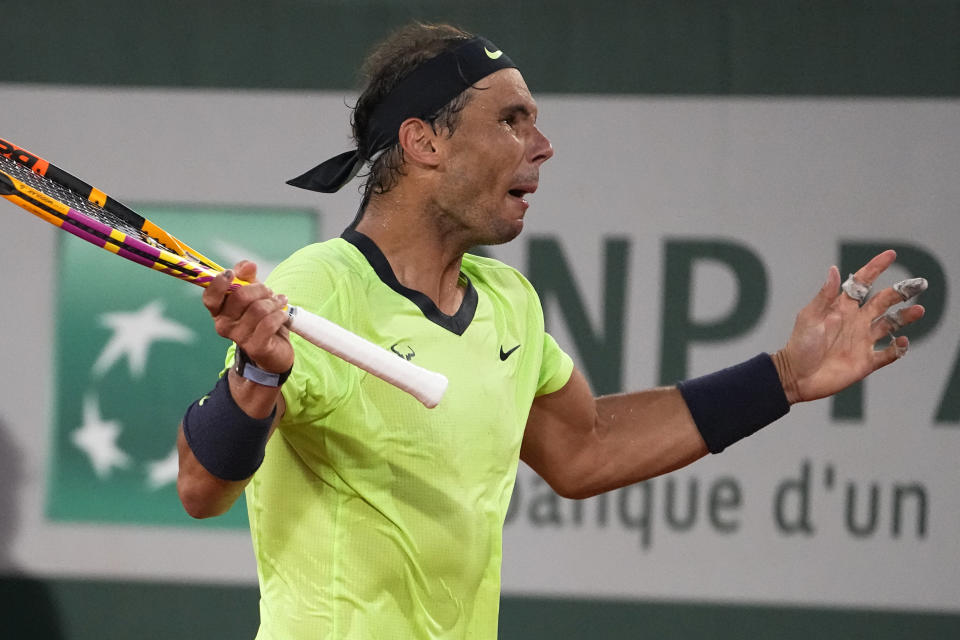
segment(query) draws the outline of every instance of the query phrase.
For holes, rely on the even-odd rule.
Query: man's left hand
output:
[[[772,355],[790,403],[813,400],[834,394],[901,357],[908,349],[908,339],[904,336],[893,337],[886,348],[874,350],[875,343],[898,329],[885,314],[890,308],[906,300],[895,287],[887,287],[863,303],[840,289],[840,271],[833,265],[824,285],[812,301],[798,313],[792,334],[784,348]],[[896,252],[889,250],[876,256],[853,275],[854,282],[868,287],[896,260]],[[924,307],[913,305],[899,311],[896,317],[899,326],[905,326],[924,316]]]

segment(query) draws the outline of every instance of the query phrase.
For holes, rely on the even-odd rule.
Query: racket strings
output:
[[[140,240],[158,248],[175,253],[176,251],[149,235],[120,216],[116,215],[84,197],[75,191],[55,181],[36,173],[25,166],[0,154],[0,169],[36,190],[73,209],[127,235]]]

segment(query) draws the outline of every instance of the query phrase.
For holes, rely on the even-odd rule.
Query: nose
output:
[[[554,155],[554,150],[548,138],[535,126],[533,128],[533,135],[531,139],[529,147],[531,160],[534,164],[539,165],[545,162]]]

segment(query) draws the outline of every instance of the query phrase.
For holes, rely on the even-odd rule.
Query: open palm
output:
[[[827,280],[813,300],[798,313],[793,331],[785,348],[776,355],[788,400],[793,402],[814,400],[834,394],[902,356],[908,347],[908,339],[903,336],[895,337],[885,349],[876,350],[873,345],[896,329],[884,315],[892,306],[904,302],[904,298],[896,288],[890,287],[882,290],[862,305],[855,299],[840,291],[840,274],[835,266],[830,268]],[[868,286],[896,260],[896,252],[889,250],[874,257],[853,276],[856,281]],[[923,316],[925,310],[919,305],[913,305],[898,311],[898,325],[908,325]]]

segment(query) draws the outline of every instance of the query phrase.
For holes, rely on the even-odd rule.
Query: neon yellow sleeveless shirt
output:
[[[490,639],[497,638],[502,528],[515,478],[524,427],[533,398],[562,388],[572,372],[572,361],[545,332],[540,301],[530,284],[515,270],[492,259],[465,255],[460,273],[467,290],[462,308],[453,317],[441,313],[426,297],[400,286],[379,249],[363,235],[349,229],[342,237],[301,249],[276,269],[267,283],[295,304],[319,314],[424,367],[443,373],[449,380],[448,391],[437,409],[427,409],[409,395],[293,336],[296,358],[292,375],[282,388],[287,410],[268,445],[265,460],[247,488],[246,497],[261,590],[259,640]]]

